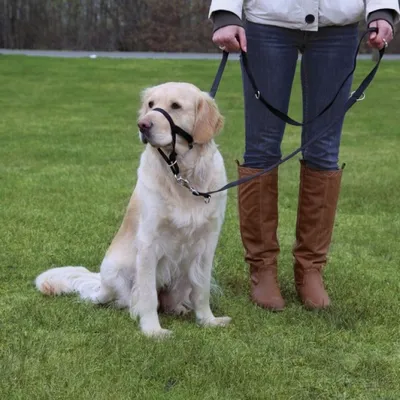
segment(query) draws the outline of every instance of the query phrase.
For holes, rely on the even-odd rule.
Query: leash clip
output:
[[[197,190],[192,187],[190,183],[187,179],[183,178],[179,175],[175,174],[174,176],[175,178],[177,183],[183,187],[184,187],[190,190],[193,195],[198,196],[203,196],[204,198],[205,203],[208,204],[210,203],[211,197],[210,195],[204,196],[203,194],[201,195]]]
[[[190,190],[194,195],[199,196],[199,192],[191,186],[189,181],[187,179],[183,178],[182,177],[178,175],[174,175],[177,182],[177,183],[186,188]]]

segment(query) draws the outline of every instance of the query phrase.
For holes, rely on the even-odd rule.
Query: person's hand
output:
[[[234,52],[242,50],[245,52],[247,51],[247,42],[244,28],[234,25],[230,25],[221,28],[216,31],[213,35],[212,40],[221,50],[229,52]]]
[[[368,43],[369,46],[373,48],[380,49],[387,46],[393,38],[393,29],[390,23],[385,20],[381,19],[382,20],[377,20],[370,23],[369,25],[370,29],[372,27],[378,28],[378,33],[374,32],[370,33]]]

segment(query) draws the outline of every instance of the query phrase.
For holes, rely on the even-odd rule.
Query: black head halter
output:
[[[176,135],[183,137],[188,143],[189,149],[193,149],[193,137],[188,133],[184,130],[175,124],[172,118],[168,112],[163,109],[159,108],[154,108],[153,111],[161,112],[168,121],[170,125],[171,129],[172,141],[172,151],[168,157],[159,147],[157,149],[172,171],[176,177],[179,173],[179,167],[176,160],[177,154],[175,150],[176,142]]]

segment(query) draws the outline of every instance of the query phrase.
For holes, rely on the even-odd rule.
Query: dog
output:
[[[116,307],[128,309],[133,318],[138,318],[141,331],[145,336],[160,338],[170,335],[171,331],[161,328],[158,310],[179,315],[194,311],[198,324],[205,326],[224,326],[230,324],[230,317],[214,317],[210,307],[210,300],[213,260],[224,218],[227,196],[225,191],[214,194],[208,205],[202,197],[194,196],[188,188],[178,184],[170,165],[161,156],[158,149],[166,153],[176,150],[176,163],[179,167],[179,175],[189,181],[191,186],[201,192],[215,190],[226,184],[227,180],[223,159],[213,139],[223,128],[224,120],[215,102],[209,95],[190,83],[169,82],[145,89],[142,93],[138,122],[140,140],[146,145],[141,155],[136,184],[121,225],[109,247],[101,264],[99,274],[82,267],[62,267],[50,269],[39,275],[35,281],[37,289],[48,296],[75,292],[83,299],[98,304],[113,303]],[[179,135],[173,138],[171,123],[165,113],[171,118],[173,123],[190,136],[184,138]],[[194,142],[189,147],[188,140]]]

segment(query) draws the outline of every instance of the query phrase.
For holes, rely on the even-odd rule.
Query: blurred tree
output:
[[[193,52],[214,52],[218,51],[211,41],[212,25],[208,18],[209,1],[199,0],[173,0],[169,1],[151,0],[0,0],[0,48],[84,50],[130,51]],[[400,53],[400,38],[397,36],[387,51]],[[361,52],[371,52],[364,42]]]

